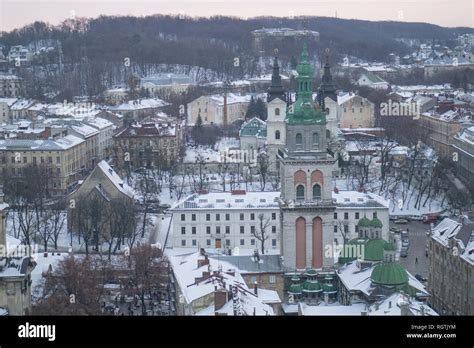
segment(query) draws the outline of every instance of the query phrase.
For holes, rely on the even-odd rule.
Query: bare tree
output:
[[[258,228],[257,228],[253,230],[252,234],[260,243],[261,249],[261,253],[264,254],[265,250],[265,242],[270,236],[269,228],[271,224],[270,222],[270,218],[266,217],[263,213],[258,215],[258,219],[259,223]]]
[[[262,151],[257,156],[257,172],[259,176],[259,179],[261,191],[265,190],[269,173],[270,163],[269,157],[267,153]]]
[[[143,215],[141,229],[141,236],[143,237],[145,233],[146,228],[150,223],[148,216],[148,212],[152,203],[158,199],[158,195],[160,191],[157,182],[152,174],[151,175],[149,171],[145,170],[138,174],[135,183],[135,189],[140,193],[141,199],[141,205],[143,209]]]

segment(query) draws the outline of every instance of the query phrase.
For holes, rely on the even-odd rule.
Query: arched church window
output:
[[[314,132],[312,136],[313,148],[319,148],[319,134],[316,132]]]
[[[297,150],[301,150],[303,147],[303,142],[302,135],[301,133],[297,133],[296,136],[295,141],[296,139],[296,148]]]
[[[275,116],[279,116],[280,114],[280,110],[281,109],[277,108],[275,110]]]
[[[321,198],[321,186],[319,184],[315,184],[313,187],[313,200],[320,200]]]
[[[278,140],[280,139],[280,132],[281,131],[277,130],[275,132],[275,139]]]
[[[330,139],[331,135],[330,129],[329,131],[327,128],[326,133],[326,138],[329,139]]]
[[[304,185],[301,185],[301,184],[296,187],[296,200],[299,201],[303,201],[305,197],[305,190]]]

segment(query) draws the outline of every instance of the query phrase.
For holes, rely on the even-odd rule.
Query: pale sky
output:
[[[266,15],[283,17],[300,16],[326,16],[333,17],[337,14],[339,18],[375,20],[388,20],[412,22],[426,22],[449,27],[463,26],[468,27],[474,27],[474,0],[321,0],[78,0],[0,0],[0,31],[7,31],[38,20],[56,24],[71,16],[84,17],[96,17],[100,15],[125,15],[144,16],[154,14],[183,14],[189,16],[231,15],[245,18]]]

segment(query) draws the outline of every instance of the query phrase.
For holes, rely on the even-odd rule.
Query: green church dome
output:
[[[372,282],[376,284],[392,286],[399,286],[403,285],[408,284],[408,276],[407,272],[404,267],[397,262],[383,262],[377,265],[376,265],[372,272],[371,277]]]
[[[382,222],[377,218],[375,216],[370,222],[370,226],[376,228],[382,228],[383,226]]]
[[[386,251],[396,251],[396,247],[394,243],[390,242],[389,242],[385,244],[383,248]]]
[[[337,291],[334,285],[330,284],[325,284],[324,283],[323,288],[324,293],[336,293]]]
[[[302,286],[299,284],[292,284],[289,288],[288,293],[293,294],[302,294]]]
[[[390,243],[382,239],[368,239],[364,246],[364,260],[369,261],[382,261],[383,259],[383,253],[385,245]]]
[[[321,292],[322,290],[322,288],[319,282],[315,280],[306,280],[303,284],[303,292]]]
[[[339,263],[344,264],[360,258],[366,261],[373,261],[371,262],[382,261],[384,258],[384,250],[391,250],[389,249],[385,249],[386,247],[391,248],[390,243],[382,239],[355,238],[346,243],[347,244],[343,247],[339,257]]]
[[[308,276],[312,277],[317,276],[318,273],[317,272],[315,269],[310,268],[308,269],[307,270],[304,275],[307,276]]]
[[[370,227],[370,220],[368,218],[364,216],[363,218],[359,220],[358,225],[360,227]]]

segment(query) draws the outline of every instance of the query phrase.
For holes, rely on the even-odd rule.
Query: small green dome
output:
[[[319,282],[315,280],[306,280],[303,284],[303,292],[321,292],[322,290],[322,288]]]
[[[384,257],[383,258],[383,253],[385,246],[390,243],[382,239],[368,239],[364,246],[364,260],[369,261],[382,261]]]
[[[330,284],[325,284],[324,283],[323,288],[324,293],[336,293],[337,291],[334,285]]]
[[[377,218],[375,216],[370,222],[370,227],[378,228],[382,228],[383,226],[382,222]]]
[[[316,274],[318,274],[316,270],[312,268],[311,268],[307,269],[307,270],[304,275],[307,276],[313,277],[318,275]]]
[[[376,265],[372,272],[371,277],[372,282],[376,284],[386,285],[391,286],[398,286],[408,284],[408,276],[407,272],[404,267],[397,262],[383,262],[377,265]]]
[[[302,286],[299,284],[292,284],[289,288],[288,293],[293,294],[302,294]]]
[[[394,243],[393,242],[389,242],[385,244],[383,248],[386,251],[396,251],[396,247]]]
[[[291,281],[295,283],[297,283],[301,280],[300,279],[296,274],[292,276]]]
[[[358,225],[360,227],[370,227],[370,220],[368,218],[364,216],[363,218],[359,220]]]

